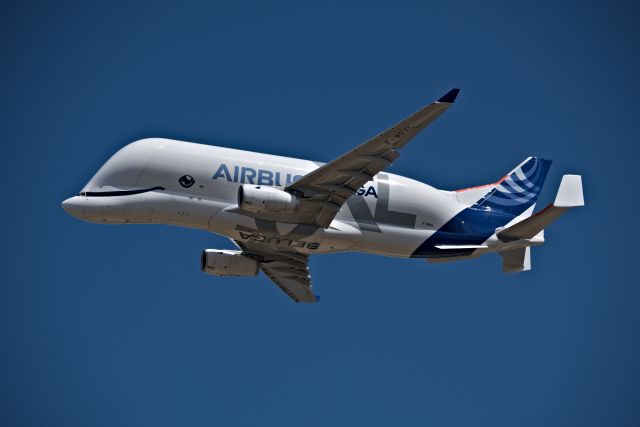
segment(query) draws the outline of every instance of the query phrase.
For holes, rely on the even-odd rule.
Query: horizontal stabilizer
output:
[[[540,212],[498,232],[497,237],[502,241],[512,241],[520,239],[531,239],[566,212],[570,208],[584,205],[581,175],[564,175],[561,182],[555,201]]]

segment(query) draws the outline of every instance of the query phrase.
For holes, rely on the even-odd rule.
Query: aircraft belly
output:
[[[388,256],[406,257],[410,257],[417,247],[429,237],[434,232],[430,230],[420,230],[389,226],[378,224],[379,231],[363,231],[363,237],[358,244],[353,246],[350,250]]]
[[[334,221],[329,228],[323,229],[313,225],[280,223],[256,218],[246,215],[238,211],[235,206],[229,206],[211,217],[209,221],[209,230],[215,233],[223,235],[237,241],[264,245],[277,250],[290,250],[306,254],[339,252],[348,250],[362,238],[362,232],[357,228],[340,221]]]

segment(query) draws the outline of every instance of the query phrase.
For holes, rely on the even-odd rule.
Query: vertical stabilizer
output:
[[[520,215],[530,207],[536,203],[550,166],[552,161],[535,157],[530,157],[508,174],[500,181],[483,197],[475,203],[473,207],[481,209],[486,209],[502,211],[515,217]]]

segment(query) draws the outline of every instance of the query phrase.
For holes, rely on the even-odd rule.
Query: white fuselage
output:
[[[276,246],[286,246],[302,253],[328,253],[342,251],[355,251],[402,257],[410,257],[418,246],[450,219],[470,205],[456,192],[442,191],[420,182],[390,173],[380,173],[345,204],[328,228],[267,221],[238,208],[238,189],[241,184],[254,184],[281,188],[320,166],[318,162],[165,139],[151,138],[131,143],[116,153],[85,186],[80,194],[64,202],[65,210],[78,218],[98,223],[161,223],[203,229],[240,241],[254,241]]]
[[[548,159],[530,156],[495,183],[454,191],[442,191],[415,180],[384,172],[400,155],[400,151],[413,137],[437,118],[453,104],[459,92],[455,87],[438,99],[391,127],[326,164],[305,160],[159,138],[149,138],[134,142],[121,149],[105,163],[79,194],[62,202],[63,209],[75,218],[98,223],[160,223],[201,229],[229,237],[239,250],[205,249],[201,256],[202,272],[223,276],[255,276],[260,269],[295,302],[318,302],[318,297],[312,290],[308,261],[310,254],[352,251],[399,257],[426,258],[433,262],[456,261],[498,251],[503,259],[503,271],[512,272],[528,271],[531,267],[529,246],[543,244],[543,229],[570,208],[583,205],[581,176],[564,175],[555,203],[531,217],[551,163]]]

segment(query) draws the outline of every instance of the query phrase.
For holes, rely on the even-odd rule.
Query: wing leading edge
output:
[[[444,96],[371,139],[334,160],[311,172],[287,186],[286,190],[299,196],[304,217],[300,221],[324,228],[328,227],[347,199],[356,193],[361,186],[372,179],[375,175],[389,166],[400,155],[397,150],[407,144],[410,140],[451,106],[459,93],[459,89],[453,89]]]

